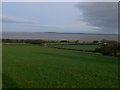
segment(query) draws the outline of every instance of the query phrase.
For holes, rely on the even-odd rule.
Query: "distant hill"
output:
[[[59,32],[43,32],[46,33],[50,33],[63,34],[78,34],[91,35],[119,35],[117,34],[108,34],[96,33],[74,33],[62,32],[63,33]]]

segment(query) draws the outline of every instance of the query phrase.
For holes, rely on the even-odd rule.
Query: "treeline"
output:
[[[120,42],[114,41],[108,41],[107,39],[107,43],[104,39],[103,45],[99,48],[96,48],[95,51],[98,52],[102,53],[104,55],[116,56],[120,56]]]
[[[49,43],[53,43],[58,41],[48,40],[43,40],[37,39],[39,40],[27,39],[2,39],[2,43],[23,43],[36,44]]]

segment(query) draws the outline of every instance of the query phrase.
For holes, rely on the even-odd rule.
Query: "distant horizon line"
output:
[[[110,35],[117,35],[119,33],[92,33],[80,32],[14,32],[16,31],[12,32],[14,31],[9,32],[5,31],[2,31],[2,33],[52,33],[65,34],[103,34],[107,35],[105,34]]]

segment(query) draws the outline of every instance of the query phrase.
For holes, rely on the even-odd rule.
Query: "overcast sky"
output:
[[[30,2],[8,2],[4,2],[2,5],[2,12],[0,16],[0,19],[2,19],[3,29],[3,31],[8,32],[63,32],[82,33],[117,33],[118,29],[117,30],[118,18],[118,9],[117,2],[96,2],[98,3],[92,2],[74,2],[49,2],[34,2],[36,3]]]

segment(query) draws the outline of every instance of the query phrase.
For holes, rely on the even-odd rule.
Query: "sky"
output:
[[[2,5],[2,13],[0,13],[0,18],[2,21],[2,31],[5,32],[58,32],[77,33],[117,33],[118,31],[117,27],[118,23],[118,9],[117,2],[93,2],[3,2]]]

